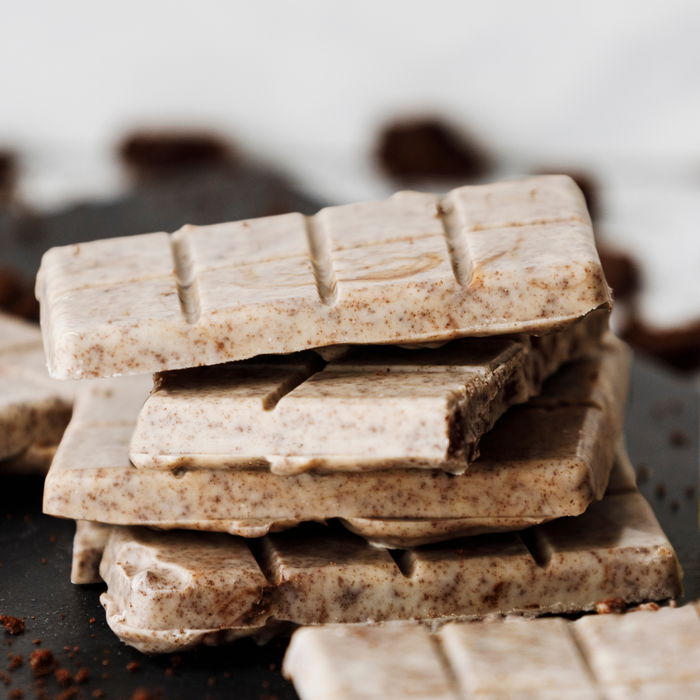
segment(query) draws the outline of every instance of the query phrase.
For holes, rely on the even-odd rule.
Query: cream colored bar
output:
[[[162,373],[156,376],[156,388],[142,408],[130,446],[131,463],[143,468],[242,468],[261,465],[280,475],[298,474],[312,469],[326,471],[363,471],[393,468],[436,468],[460,475],[479,455],[479,439],[511,405],[524,402],[541,391],[542,382],[565,362],[594,351],[607,328],[608,312],[599,310],[564,331],[541,338],[526,336],[458,340],[435,350],[406,350],[394,347],[357,348],[350,355],[323,366],[316,353],[261,358],[218,366]]]
[[[447,519],[444,523],[456,523],[452,529],[445,526],[437,539],[433,530],[433,521],[407,520],[392,521],[384,520],[363,521],[355,519],[351,522],[372,523],[372,527],[366,526],[366,531],[352,526],[345,520],[340,521],[348,529],[358,534],[375,546],[397,548],[405,548],[422,544],[439,542],[466,535],[485,534],[467,520],[465,524],[458,520]],[[71,579],[73,583],[91,583],[100,581],[99,566],[108,535],[113,526],[93,521],[77,521],[74,540]],[[636,476],[621,439],[618,447],[605,496],[637,492]],[[255,538],[297,526],[297,522],[287,523],[240,521],[241,532],[234,533],[242,536]],[[495,530],[492,519],[491,528],[485,532],[509,532],[539,523],[520,523],[523,527],[508,527],[506,518],[502,530]],[[376,540],[377,528],[382,527],[381,534],[391,533],[396,542],[391,544]],[[394,522],[401,523],[402,530],[394,530]],[[427,541],[413,542],[422,539]]]
[[[42,462],[37,452],[49,446],[57,445],[70,419],[75,388],[50,379],[48,375],[39,329],[23,321],[0,313],[0,460],[15,458],[11,463],[0,465],[0,471],[4,467],[20,472],[41,470]],[[33,449],[33,454],[26,459],[22,459],[22,453]],[[44,473],[49,466],[44,462]]]
[[[665,608],[655,611],[639,610],[622,615],[586,616],[573,623],[560,618],[529,621],[517,620],[448,624],[434,635],[416,624],[378,627],[306,627],[293,634],[283,665],[283,674],[293,681],[300,700],[380,700],[404,697],[494,700],[510,699],[567,700],[665,700],[669,698],[700,699],[700,621],[695,604],[679,608]]]
[[[404,191],[387,200],[327,208],[310,218],[294,214],[203,227],[187,226],[172,235],[156,233],[55,248],[45,254],[36,284],[50,374],[59,379],[114,376],[216,364],[271,353],[285,353],[329,345],[432,342],[466,336],[512,333],[544,334],[562,329],[593,310],[611,307],[611,296],[601,268],[583,195],[569,177],[543,176],[454,190],[445,197]]]
[[[414,620],[435,623],[504,614],[531,616],[596,609],[597,604],[610,599],[633,603],[678,597],[682,592],[678,559],[647,504],[638,492],[607,496],[580,516],[534,527],[524,535],[508,533],[461,539],[392,555],[339,528],[308,525],[291,532],[250,540],[219,534],[112,527],[99,570],[109,589],[101,598],[110,625],[122,640],[146,653],[170,652],[204,643],[216,644],[246,635],[265,635],[285,622],[298,625],[353,624]]]
[[[168,471],[136,468],[128,462],[128,446],[138,408],[148,392],[134,377],[105,382],[112,394],[98,397],[95,389],[81,402],[59,448],[44,486],[44,512],[63,517],[120,524],[214,530],[246,534],[248,522],[260,535],[261,520],[274,524],[341,518],[477,519],[479,529],[489,517],[501,528],[504,518],[512,518],[514,526],[580,513],[604,494],[622,426],[629,354],[624,344],[609,335],[597,354],[566,366],[532,403],[511,409],[481,441],[482,456],[462,476],[453,476],[441,470],[405,469],[324,474],[306,473],[288,477],[271,474],[268,469],[212,469]]]

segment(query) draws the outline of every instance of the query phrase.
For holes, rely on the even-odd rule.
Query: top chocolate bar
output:
[[[45,347],[51,376],[62,379],[112,376],[216,364],[266,353],[283,353],[338,344],[434,342],[460,337],[518,333],[545,334],[562,329],[596,308],[612,306],[611,296],[601,268],[583,195],[571,179],[564,176],[543,176],[456,189],[444,196],[403,191],[386,200],[328,208],[311,217],[293,214],[202,227],[186,226],[174,234],[154,233],[55,248],[45,253],[37,280]]]

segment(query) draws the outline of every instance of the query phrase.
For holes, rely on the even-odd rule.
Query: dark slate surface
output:
[[[24,666],[9,673],[12,683],[5,689],[24,688],[26,699],[36,696],[30,685],[36,683],[28,666],[29,654],[36,649],[51,649],[61,666],[75,673],[79,661],[89,671],[90,681],[77,687],[85,700],[89,700],[98,689],[104,692],[104,698],[128,700],[138,687],[147,688],[153,697],[212,700],[222,698],[266,700],[296,698],[293,687],[282,678],[279,670],[287,641],[270,643],[262,648],[245,639],[230,647],[204,648],[192,652],[148,658],[120,643],[108,628],[98,599],[103,585],[77,587],[69,583],[73,523],[41,515],[41,478],[0,477],[0,491],[3,497],[0,525],[0,613],[26,617],[26,633],[13,637],[0,630],[3,652],[23,654]],[[646,361],[637,359],[633,365],[632,386],[626,424],[629,452],[639,475],[648,477],[639,484],[678,553],[685,572],[686,600],[700,598],[700,537],[698,531],[698,395],[693,383],[675,378]],[[56,698],[62,690],[53,675],[46,680],[47,697]],[[138,661],[140,669],[132,673],[127,670],[128,662]],[[6,653],[0,654],[0,670],[7,669]],[[63,647],[79,647],[71,659]]]

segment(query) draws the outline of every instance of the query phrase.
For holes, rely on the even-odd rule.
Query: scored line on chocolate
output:
[[[448,199],[439,199],[436,205],[437,216],[442,225],[452,271],[455,279],[460,286],[468,286],[473,276],[473,262],[468,246],[467,238],[463,227],[457,219],[455,209]]]
[[[177,232],[169,236],[174,266],[174,270],[180,306],[183,316],[187,323],[193,325],[199,321],[201,308],[194,268],[186,236],[181,232]]]
[[[305,225],[309,249],[309,253],[319,297],[322,302],[329,306],[335,305],[338,296],[337,287],[337,279],[332,257],[330,240],[327,232],[318,216],[312,217],[305,217]]]

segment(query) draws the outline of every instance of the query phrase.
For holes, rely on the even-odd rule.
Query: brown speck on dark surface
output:
[[[179,654],[174,654],[171,658],[171,664],[173,668],[177,668],[182,662],[182,658]]]
[[[656,497],[660,499],[664,498],[666,494],[666,487],[664,483],[660,481],[655,487],[654,492]]]
[[[57,697],[56,695],[56,700],[71,700],[78,695],[78,691],[75,687],[71,687],[61,692]]]
[[[675,430],[670,433],[669,438],[669,444],[674,447],[681,448],[687,447],[690,443],[690,439],[688,435],[684,432],[680,430]]]
[[[684,495],[687,499],[691,499],[694,497],[695,493],[695,486],[693,485],[686,485],[684,489]]]
[[[7,685],[10,685],[11,681],[11,678],[8,673],[4,672],[5,671],[0,671],[0,681],[4,682],[6,686]]]
[[[645,483],[649,480],[650,476],[650,471],[649,467],[645,464],[640,464],[637,468],[637,479],[640,484]]]
[[[35,638],[37,639],[32,640],[32,644],[37,645],[37,646],[41,644],[42,640],[39,638]]]
[[[102,661],[102,665],[105,666],[109,665],[109,660],[107,659],[103,659]]]
[[[173,676],[174,674],[174,669],[172,668],[168,668],[165,670],[165,674],[168,676]]]
[[[18,654],[14,655],[12,654],[8,654],[8,658],[10,659],[9,666],[9,670],[15,670],[23,665],[23,658],[22,654]]]
[[[71,672],[64,668],[58,668],[55,672],[56,679],[61,686],[67,687],[73,683],[73,678]]]
[[[0,620],[8,633],[15,635],[24,632],[25,626],[24,621],[21,619],[16,617],[5,615],[1,615]]]
[[[38,678],[50,675],[52,673],[54,666],[54,657],[51,651],[47,649],[33,651],[30,657],[30,665],[34,676]]]
[[[269,689],[270,685],[270,683],[268,680],[264,680],[261,682],[261,686],[266,689]]]
[[[90,677],[89,678],[89,673],[86,668],[82,668],[74,675],[74,682],[78,684],[82,684],[88,681]]]
[[[269,670],[271,671],[275,671],[277,669],[277,665],[275,663],[271,663],[269,666]]]
[[[228,679],[231,677],[231,673],[230,671],[226,671],[223,673],[223,677],[227,679]],[[274,666],[274,664],[271,664],[271,666]],[[271,668],[270,670],[275,670]]]
[[[7,696],[8,700],[13,700],[20,699],[24,697],[24,691],[20,688],[16,688],[8,692]]]
[[[141,667],[139,662],[135,661],[132,661],[128,663],[126,667],[129,673],[135,673],[140,670]]]
[[[106,693],[101,689],[97,688],[92,691],[92,697],[97,699],[98,700],[104,697]]]
[[[677,512],[679,509],[679,501],[674,499],[669,502],[669,506],[672,512]]]
[[[599,614],[620,614],[624,613],[627,607],[626,603],[621,598],[610,598],[596,604],[596,612]]]
[[[51,544],[55,544],[56,540],[56,537],[53,535],[51,535],[50,538],[50,542]]]
[[[24,517],[23,519],[25,523],[30,523],[31,521],[31,515],[27,513]]]
[[[207,681],[207,685],[211,687],[215,685],[216,683],[216,678],[214,677],[210,677]]]
[[[104,672],[101,676],[101,677],[103,680],[107,680],[111,677],[110,676],[109,672]]]
[[[450,180],[478,178],[487,174],[493,169],[493,159],[479,141],[436,117],[426,117],[398,120],[385,126],[379,135],[376,148],[377,161],[384,172],[391,177],[404,182],[441,179]]]
[[[94,624],[96,622],[96,618],[92,617],[94,618],[90,618],[89,622],[90,624]]]
[[[132,695],[131,700],[155,700],[155,694],[152,694],[150,690],[141,687],[136,689]]]

